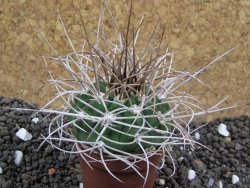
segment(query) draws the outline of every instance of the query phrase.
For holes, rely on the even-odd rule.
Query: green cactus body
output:
[[[105,145],[118,150],[131,153],[142,153],[141,147],[139,145],[135,140],[136,136],[140,135],[145,136],[156,136],[156,138],[144,138],[145,141],[160,145],[165,140],[162,138],[157,138],[157,136],[162,136],[162,133],[157,132],[155,129],[166,131],[167,129],[166,125],[161,125],[158,113],[164,114],[169,111],[170,107],[167,103],[162,102],[162,100],[157,97],[146,103],[141,107],[141,102],[138,96],[132,95],[128,98],[124,100],[115,99],[111,92],[104,100],[106,107],[97,99],[94,94],[89,91],[85,94],[76,95],[72,104],[72,109],[69,110],[70,113],[76,113],[81,112],[87,115],[95,117],[102,117],[107,113],[115,115],[116,120],[112,122],[100,122],[83,119],[77,119],[71,115],[70,120],[75,120],[77,125],[83,129],[84,131],[78,128],[74,128],[74,134],[78,140],[93,142],[103,141]],[[103,81],[99,81],[99,88],[101,93],[106,93],[107,84]],[[135,113],[132,109],[134,107],[139,107],[142,109],[139,113]],[[150,144],[141,142],[142,147],[145,149],[151,146]],[[143,127],[151,128],[150,131],[143,129]],[[96,133],[102,133],[101,137]],[[144,117],[145,116],[154,116],[152,117]],[[125,119],[119,119],[119,117],[123,118]],[[133,127],[129,126],[133,124]]]

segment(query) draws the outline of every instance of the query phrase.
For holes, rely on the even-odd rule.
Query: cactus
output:
[[[170,152],[172,145],[194,146],[197,142],[192,139],[189,125],[195,117],[228,109],[235,107],[218,108],[225,98],[207,110],[203,108],[196,97],[188,94],[181,87],[185,85],[194,79],[199,81],[198,76],[203,73],[212,65],[235,49],[236,47],[229,50],[198,70],[192,71],[180,71],[173,68],[175,52],[171,52],[167,49],[162,51],[161,47],[164,31],[158,45],[149,48],[150,41],[157,29],[156,25],[151,37],[149,37],[143,49],[138,49],[136,45],[144,17],[140,21],[139,26],[128,35],[130,27],[131,8],[125,37],[114,22],[115,30],[118,31],[117,41],[113,42],[105,37],[104,26],[104,10],[102,8],[95,42],[91,44],[84,23],[85,39],[82,51],[76,51],[59,14],[59,18],[73,52],[60,57],[52,46],[46,37],[41,33],[45,40],[55,53],[55,57],[45,58],[45,61],[59,62],[71,78],[56,77],[52,76],[50,81],[57,90],[57,96],[38,111],[56,115],[49,124],[48,133],[41,145],[48,141],[54,148],[61,149],[61,142],[72,142],[77,151],[62,150],[69,153],[79,153],[81,157],[90,156],[92,151],[98,152],[101,157],[100,162],[104,164],[111,159],[121,161],[138,173],[137,168],[133,160],[145,161],[147,165],[147,174],[150,166],[149,157],[158,154],[160,150],[167,154],[175,164]],[[47,107],[60,99],[64,102],[60,109],[51,109]],[[104,165],[107,171],[116,178],[106,165]],[[146,180],[147,175],[138,174]],[[111,17],[114,18],[106,5],[105,5]],[[111,157],[106,160],[103,155]]]
[[[74,134],[78,140],[93,142],[98,142],[102,141],[105,145],[115,149],[131,153],[142,153],[142,150],[136,140],[139,135],[150,137],[153,136],[144,140],[148,143],[141,142],[144,149],[151,146],[149,143],[153,145],[161,145],[164,141],[163,135],[160,131],[164,132],[170,130],[170,125],[161,123],[160,114],[164,114],[169,111],[170,107],[166,102],[164,102],[156,96],[152,99],[143,104],[137,95],[132,95],[125,99],[120,100],[114,97],[113,93],[109,93],[104,100],[106,104],[102,104],[90,90],[85,94],[79,94],[75,96],[72,105],[72,109],[70,109],[70,113],[77,113],[81,112],[92,117],[98,117],[105,119],[105,114],[109,114],[110,119],[109,122],[105,121],[86,120],[86,119],[77,120],[76,123],[82,129],[76,128],[74,130]],[[105,93],[108,84],[103,81],[99,81],[100,92]],[[118,122],[111,122],[117,118],[115,117],[124,117],[124,119],[116,120]],[[132,110],[136,107],[140,107],[141,111]],[[70,116],[70,121],[76,120],[75,117]],[[105,105],[107,110],[105,113]],[[150,117],[143,117],[145,116],[152,116]]]

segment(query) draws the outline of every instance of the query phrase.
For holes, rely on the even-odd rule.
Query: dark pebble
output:
[[[166,176],[171,176],[173,172],[174,171],[170,168],[167,167],[163,169],[163,173],[164,172]]]
[[[10,136],[4,136],[3,139],[6,143],[7,142],[10,140]]]
[[[59,162],[60,161],[64,161],[64,156],[60,155],[58,157]]]
[[[9,131],[5,128],[1,128],[3,129],[0,129],[0,137],[8,136],[9,135]]]
[[[47,155],[51,154],[53,151],[54,150],[52,146],[50,144],[46,146],[44,154]]]
[[[3,162],[0,161],[0,167],[3,169],[7,167],[7,163]]]

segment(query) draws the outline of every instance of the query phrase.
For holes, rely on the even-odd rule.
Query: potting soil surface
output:
[[[205,126],[192,135],[198,142],[211,149],[211,151],[198,145],[193,149],[189,147],[173,147],[172,155],[176,164],[175,174],[171,176],[174,170],[172,163],[169,157],[166,158],[165,164],[155,183],[155,188],[219,188],[223,186],[225,188],[249,188],[250,182],[250,116],[240,116],[221,119],[210,122]],[[26,111],[17,111],[4,109],[8,107],[37,109],[37,106],[17,99],[11,99],[0,97],[0,188],[42,188],[40,187],[49,188],[78,188],[81,182],[82,182],[78,158],[74,155],[69,155],[54,149],[47,143],[38,150],[37,150],[41,142],[41,133],[46,135],[49,120],[45,118],[44,121],[36,123],[31,116],[32,112]],[[21,128],[24,128],[32,134],[32,139],[28,141],[23,141],[16,136],[16,132]],[[19,167],[14,162],[14,156],[16,151],[22,151],[23,155],[23,159]],[[223,136],[218,133],[218,126],[222,123],[226,124],[229,136]],[[201,122],[192,124],[191,128],[192,130],[204,124]],[[68,143],[62,143],[62,147],[69,150],[72,146]],[[39,114],[35,117],[40,120],[44,118],[45,114]]]

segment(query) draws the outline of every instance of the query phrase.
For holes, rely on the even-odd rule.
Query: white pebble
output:
[[[2,168],[0,166],[0,174],[4,173],[3,172]]]
[[[206,185],[206,186],[210,188],[211,187],[213,187],[214,181],[214,179],[213,178],[209,178],[209,180]]]
[[[239,182],[239,177],[237,175],[233,175],[232,178],[232,184],[237,184],[235,183]]]
[[[156,179],[156,184],[164,186],[166,184],[165,179]]]
[[[227,126],[225,124],[221,123],[218,127],[218,131],[220,135],[221,133],[221,135],[226,137],[229,136],[229,131],[227,130]]]
[[[200,135],[199,132],[195,132],[195,139],[198,140],[200,139]]]
[[[79,186],[79,188],[83,188],[83,183],[80,183]]]
[[[16,132],[16,136],[25,141],[27,141],[32,139],[32,136],[26,129],[22,128],[20,129]]]
[[[189,180],[193,180],[196,176],[196,172],[193,170],[189,170],[188,173],[188,178]]]
[[[23,154],[22,151],[16,150],[18,151],[15,151],[14,159],[14,163],[18,166],[20,166],[23,158]]]
[[[223,188],[223,184],[221,180],[219,180],[218,183],[219,188]]]
[[[177,161],[180,163],[183,161],[184,157],[182,157],[182,156],[178,158]]]
[[[33,118],[32,121],[33,123],[37,124],[39,122],[39,118]]]

